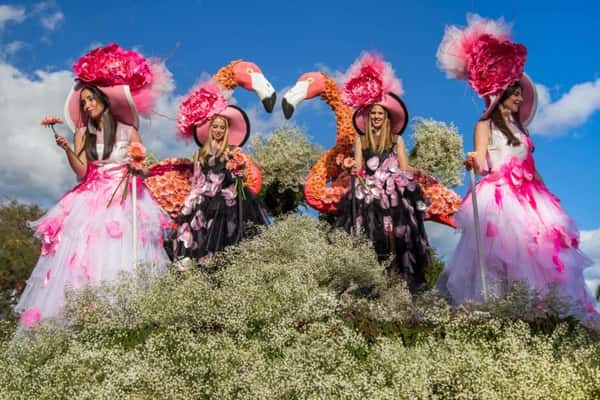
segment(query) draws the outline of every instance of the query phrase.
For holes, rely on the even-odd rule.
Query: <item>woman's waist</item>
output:
[[[123,163],[119,163],[111,162],[108,163],[104,162],[98,162],[94,161],[88,163],[87,171],[85,176],[83,182],[87,182],[103,180],[121,179],[128,173],[128,169],[127,164]]]

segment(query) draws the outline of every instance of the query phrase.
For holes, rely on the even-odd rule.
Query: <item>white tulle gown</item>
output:
[[[116,129],[116,141],[109,157],[105,160],[88,162],[88,171],[82,182],[66,193],[46,215],[31,224],[42,243],[41,255],[15,310],[21,314],[21,325],[29,326],[41,320],[56,318],[64,305],[65,288],[77,289],[89,284],[94,285],[104,281],[115,281],[125,272],[131,272],[134,267],[132,239],[132,194],[130,186],[125,200],[121,203],[124,181],[108,207],[109,200],[127,172],[126,158],[128,145],[132,130],[131,126],[118,123]],[[137,265],[148,270],[150,277],[167,271],[168,258],[162,244],[162,229],[169,220],[151,197],[139,178],[137,189]],[[103,143],[96,143],[98,155],[103,155]],[[102,142],[102,134],[98,133],[97,142]]]
[[[544,183],[536,179],[531,139],[512,123],[508,123],[509,127],[522,143],[517,146],[510,146],[502,132],[493,126],[487,153],[487,161],[490,172],[477,184],[476,191],[479,210],[483,252],[485,261],[487,282],[491,296],[500,297],[518,280],[544,296],[552,286],[557,289],[558,295],[572,304],[572,314],[594,313],[595,301],[587,291],[582,272],[592,262],[579,249],[579,233],[574,223],[561,207],[559,199],[548,191]],[[482,301],[482,293],[479,263],[477,256],[471,193],[465,197],[456,218],[462,232],[461,238],[438,283],[439,290],[449,296],[455,304],[471,301]]]

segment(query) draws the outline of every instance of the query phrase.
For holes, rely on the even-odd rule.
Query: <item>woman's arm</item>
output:
[[[397,141],[396,145],[398,164],[400,169],[404,171],[414,171],[414,170],[410,165],[409,167],[408,159],[404,142],[403,141],[402,136],[398,135],[397,137]]]
[[[489,139],[491,132],[490,124],[488,120],[484,121],[479,121],[475,127],[474,134],[475,159],[475,163],[474,167],[476,173],[481,174],[484,172],[487,172],[487,161],[486,163],[487,150],[489,143]]]
[[[357,170],[361,170],[363,167],[362,145],[360,134],[357,133],[355,136],[354,147],[354,158],[355,164],[354,169]]]
[[[87,169],[87,161],[86,154],[84,150],[85,142],[85,137],[78,129],[74,136],[74,150],[72,150],[67,140],[63,136],[55,135],[56,143],[65,151],[70,166],[78,178],[82,178],[85,176]]]

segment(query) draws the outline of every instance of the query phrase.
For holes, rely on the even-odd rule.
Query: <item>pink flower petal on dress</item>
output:
[[[379,159],[377,156],[373,156],[375,157],[372,157],[368,160],[367,160],[366,164],[369,169],[374,171],[375,170],[378,168],[379,164]]]
[[[41,317],[41,313],[39,309],[34,307],[32,307],[28,309],[21,315],[20,320],[20,324],[25,327],[29,328],[36,324],[40,321]]]
[[[488,221],[486,229],[486,236],[489,237],[493,237],[497,236],[498,232],[498,230],[495,224],[490,221]]]
[[[496,205],[501,208],[502,206],[502,201],[503,197],[500,185],[495,187],[495,191],[494,193]]]
[[[48,287],[47,286],[51,277],[51,273],[52,269],[48,269],[48,270],[45,276],[44,280],[42,284],[42,288]]]
[[[115,238],[121,238],[123,234],[119,221],[114,220],[110,222],[105,226],[110,237]]]

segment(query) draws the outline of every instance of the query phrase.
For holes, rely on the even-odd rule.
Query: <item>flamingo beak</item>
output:
[[[251,82],[252,88],[258,96],[263,104],[266,111],[270,113],[273,111],[276,101],[276,94],[275,90],[268,80],[264,76],[262,73],[251,73]]]
[[[290,119],[298,105],[306,98],[308,90],[309,85],[309,81],[298,81],[296,85],[286,92],[282,100],[282,107],[284,115],[286,119]]]

